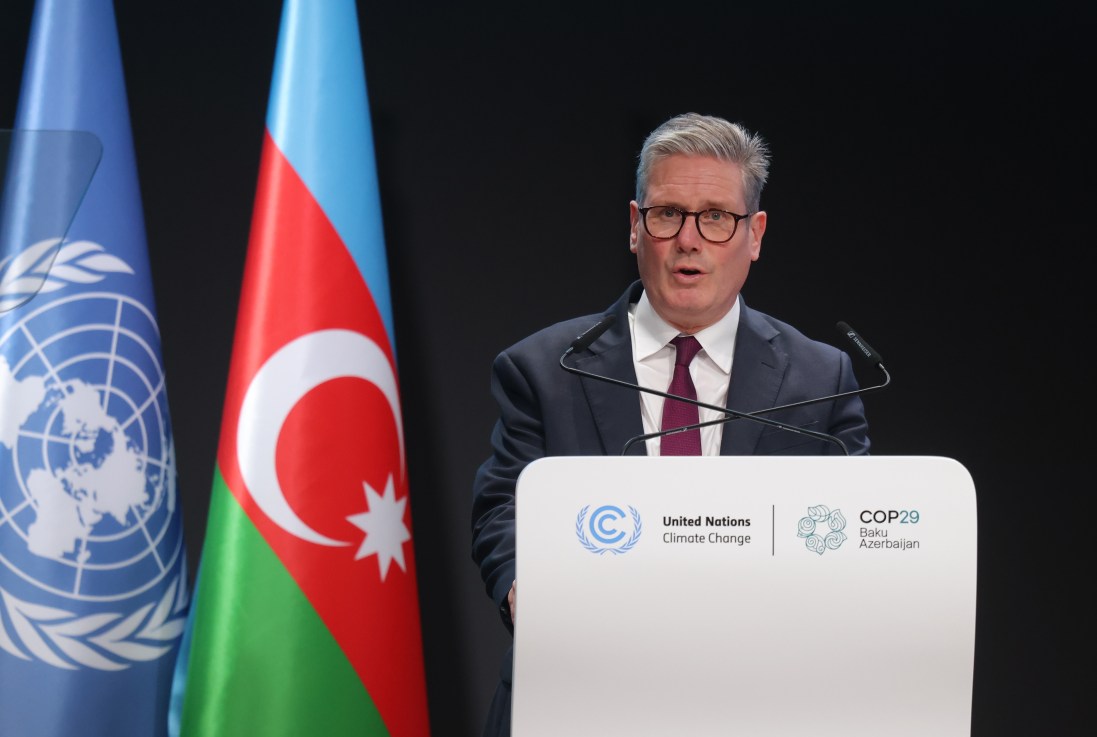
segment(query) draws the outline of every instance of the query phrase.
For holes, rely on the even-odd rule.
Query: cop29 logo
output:
[[[827,549],[834,550],[838,549],[847,537],[844,532],[847,522],[841,510],[836,509],[832,511],[826,505],[809,506],[807,516],[800,518],[797,527],[797,536],[804,539],[805,547],[810,551],[822,556]]]
[[[635,546],[642,533],[642,523],[640,514],[634,507],[628,506],[628,514],[615,505],[603,505],[591,512],[589,504],[580,510],[577,516],[575,530],[580,543],[589,551],[602,556],[607,552],[617,555],[628,552]]]

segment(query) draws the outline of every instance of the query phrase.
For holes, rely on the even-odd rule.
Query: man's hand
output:
[[[516,579],[512,584],[507,596],[507,600],[510,613],[511,621],[513,624],[516,620]]]

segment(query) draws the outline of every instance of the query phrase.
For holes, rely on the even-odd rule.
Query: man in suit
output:
[[[605,313],[578,318],[543,329],[502,352],[493,363],[492,392],[501,412],[491,438],[493,454],[479,469],[474,483],[473,556],[508,628],[517,617],[514,510],[516,478],[527,464],[540,457],[570,455],[619,455],[629,439],[666,428],[717,420],[722,414],[705,408],[690,418],[691,405],[563,371],[557,362],[577,337],[609,314],[616,318],[608,330],[566,360],[581,371],[747,413],[857,389],[849,356],[831,346],[813,341],[789,325],[748,307],[739,295],[752,262],[758,260],[768,215],[760,209],[760,196],[768,174],[769,151],[761,137],[723,119],[689,113],[672,118],[652,132],[643,144],[637,174],[636,199],[630,203],[630,250],[636,254],[640,278]],[[649,440],[637,450],[648,454],[811,455],[843,453],[841,446],[818,435],[838,437],[850,454],[867,454],[869,444],[863,406],[858,396],[779,411],[772,418],[817,434],[806,435],[742,419]],[[508,651],[484,733],[485,737],[509,736],[511,655]]]

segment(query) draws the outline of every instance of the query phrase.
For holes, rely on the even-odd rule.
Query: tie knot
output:
[[[681,366],[688,366],[696,355],[701,349],[701,345],[694,336],[679,336],[670,341],[676,347],[675,364]]]

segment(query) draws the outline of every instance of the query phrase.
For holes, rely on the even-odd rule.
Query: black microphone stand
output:
[[[761,420],[760,415],[823,402],[864,394],[882,389],[890,384],[891,378],[889,373],[881,362],[875,366],[885,374],[885,380],[881,384],[819,398],[809,399],[743,414],[738,416],[729,414],[724,417],[668,430],[659,431],[636,436],[627,441],[623,447],[621,455],[626,455],[633,445],[650,439],[685,431],[725,423],[745,417],[749,419]],[[844,444],[839,443],[845,449]]]
[[[585,371],[565,365],[565,359],[577,350],[585,350],[615,322],[615,316],[610,314],[577,337],[559,359],[560,367],[570,373],[701,407],[724,414],[723,418],[637,436],[627,441],[620,455],[625,455],[632,446],[641,441],[724,423],[738,419],[748,419],[795,433],[810,436],[838,445],[845,455],[849,457],[849,450],[840,439],[832,435],[809,430],[763,417],[760,415],[863,394],[882,389],[890,384],[891,376],[883,364],[880,355],[874,350],[845,322],[836,323],[838,330],[858,348],[857,354],[874,363],[875,367],[883,372],[885,379],[881,384],[817,398],[805,400],[747,413],[708,404],[695,400]]]
[[[696,400],[641,386],[609,377],[598,375],[573,367],[567,366],[564,361],[574,350],[574,344],[560,357],[559,364],[567,372],[619,386],[698,406],[703,408],[722,413],[728,416],[720,420],[701,423],[698,427],[732,419],[750,419],[763,424],[804,435],[835,444],[848,456],[849,450],[840,439],[834,436],[802,428],[775,420],[701,402]],[[688,426],[681,428],[677,428],[671,432],[685,431],[694,427]]]

